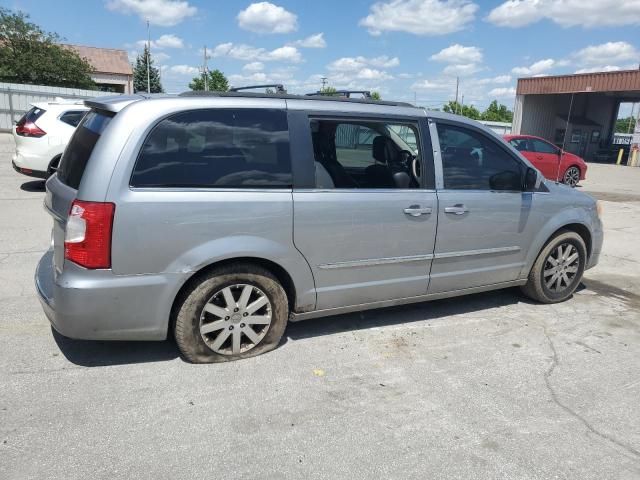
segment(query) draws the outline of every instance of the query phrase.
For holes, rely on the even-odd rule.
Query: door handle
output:
[[[420,216],[424,214],[431,214],[432,212],[432,208],[430,207],[422,207],[418,205],[412,205],[409,207],[404,209],[404,213],[411,216],[416,217]]]
[[[445,213],[449,214],[462,215],[468,212],[469,211],[467,207],[465,205],[461,204],[455,204],[457,205],[446,207],[444,208]]]

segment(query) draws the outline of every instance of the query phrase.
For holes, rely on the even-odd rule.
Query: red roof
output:
[[[77,45],[67,45],[62,46],[76,51],[80,56],[88,61],[94,69],[96,73],[101,73],[127,75],[132,75],[133,71],[128,59],[127,51],[119,49],[111,49]]]

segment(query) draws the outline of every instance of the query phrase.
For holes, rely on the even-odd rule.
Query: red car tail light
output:
[[[40,128],[34,123],[28,121],[23,123],[18,123],[16,126],[16,134],[20,136],[29,137],[34,137],[38,138],[47,134]]]
[[[113,221],[115,209],[115,203],[89,202],[75,200],[72,205],[65,229],[65,258],[79,265],[89,269],[106,269],[111,268],[111,244]]]

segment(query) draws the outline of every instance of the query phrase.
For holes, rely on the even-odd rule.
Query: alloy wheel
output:
[[[562,243],[552,250],[545,262],[543,273],[543,279],[544,283],[549,290],[556,293],[561,293],[567,289],[572,285],[580,267],[580,255],[576,247],[570,243]]]
[[[236,284],[225,287],[214,294],[205,305],[200,316],[200,334],[203,340],[211,350],[222,355],[236,355],[249,351],[260,343],[267,333],[272,322],[272,306],[266,294],[259,288],[253,285],[241,284]]]
[[[580,179],[580,170],[576,167],[570,167],[565,173],[563,181],[566,184],[574,188],[578,183]]]

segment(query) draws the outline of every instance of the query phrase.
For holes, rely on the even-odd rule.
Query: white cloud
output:
[[[435,80],[435,81],[424,79],[413,83],[410,90],[427,91],[440,91],[445,92],[451,91],[455,89],[455,82],[448,81],[442,80]]]
[[[177,49],[184,48],[184,42],[181,38],[176,36],[172,34],[165,34],[160,37],[156,40],[151,40],[150,45],[151,49],[158,49],[173,48]],[[140,49],[144,49],[147,44],[148,40],[138,40],[135,45]]]
[[[293,42],[292,45],[304,48],[324,48],[327,46],[326,42],[324,38],[324,33],[317,33],[319,34],[314,34],[304,39]]]
[[[512,72],[517,75],[521,75],[532,76],[544,73],[552,69],[559,64],[555,60],[551,59],[545,59],[536,62],[529,66],[519,67],[512,68]]]
[[[187,65],[173,65],[168,68],[169,71],[176,74],[183,75],[196,75],[200,73],[199,69],[195,67]]]
[[[366,27],[371,35],[379,35],[385,31],[399,31],[422,35],[443,35],[459,31],[474,20],[475,14],[479,7],[469,0],[387,0],[372,4],[369,15],[359,21],[359,25]]]
[[[483,58],[483,54],[481,49],[474,46],[468,47],[458,44],[454,44],[431,56],[430,59],[436,61],[454,64],[469,64],[482,62]]]
[[[158,63],[162,63],[169,59],[170,57],[169,55],[163,52],[152,52],[151,55],[152,60]]]
[[[513,87],[500,87],[492,89],[488,92],[488,96],[496,98],[500,98],[513,97],[516,95],[516,89]]]
[[[579,74],[599,72],[608,72],[617,71],[621,70],[621,67],[612,65],[603,65],[605,66],[589,67],[579,69],[574,72],[575,74]]]
[[[171,34],[164,34],[157,39],[154,43],[156,48],[174,48],[178,49],[180,48],[184,48],[184,44],[183,40],[175,35]]]
[[[281,7],[268,2],[260,2],[249,5],[245,10],[240,11],[237,16],[238,24],[243,29],[258,33],[288,33],[297,30],[297,16]]]
[[[140,19],[144,21],[148,20],[152,25],[167,26],[173,26],[178,24],[197,13],[197,8],[189,4],[188,1],[180,0],[109,0],[106,5],[109,10],[125,14],[133,14],[138,15]]]
[[[484,69],[479,65],[474,63],[468,64],[461,64],[449,65],[444,68],[443,74],[447,75],[456,76],[470,76]]]
[[[480,85],[499,84],[509,83],[512,79],[511,75],[501,75],[491,78],[486,78],[480,79],[475,82],[476,83]]]
[[[297,48],[292,46],[285,46],[269,51],[265,49],[242,44],[237,45],[230,42],[217,45],[212,52],[212,57],[227,57],[247,61],[277,61],[294,63],[298,63],[302,61],[302,56]]]
[[[336,60],[329,64],[327,68],[332,71],[340,71],[345,72],[361,70],[366,67],[389,68],[396,67],[400,64],[398,57],[394,57],[382,56],[370,58],[359,56],[357,57],[343,57]]]
[[[374,79],[380,81],[388,80],[394,77],[385,72],[380,70],[367,68],[364,68],[356,73],[356,78],[361,79]]]
[[[628,43],[623,41],[617,42],[609,42],[598,45],[591,45],[576,52],[572,55],[578,64],[586,66],[605,65],[626,62],[640,59],[640,52],[635,47]]]
[[[601,27],[640,24],[640,0],[508,0],[492,10],[487,17],[488,21],[499,26],[515,28],[534,23],[546,18],[564,27],[578,26],[589,27]]]
[[[252,72],[262,71],[264,68],[264,63],[255,61],[257,62],[252,62],[247,64],[243,66],[243,70],[245,71]]]

